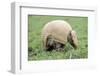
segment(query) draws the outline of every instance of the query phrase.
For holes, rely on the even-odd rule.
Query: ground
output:
[[[29,61],[36,60],[48,60],[63,59],[80,59],[87,58],[88,56],[88,17],[81,17],[65,16],[66,17],[62,16],[43,16],[29,15],[28,18],[28,59]],[[42,29],[47,22],[51,21],[53,20],[64,20],[68,22],[77,33],[79,43],[78,47],[79,48],[75,50],[69,43],[67,43],[64,51],[56,51],[54,50],[50,52],[43,50],[42,44],[41,33]]]

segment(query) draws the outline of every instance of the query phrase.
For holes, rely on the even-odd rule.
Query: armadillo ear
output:
[[[77,37],[76,32],[72,30],[70,33],[70,44],[76,49],[78,45],[78,41]]]

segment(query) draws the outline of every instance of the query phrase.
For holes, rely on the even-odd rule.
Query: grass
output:
[[[62,16],[43,16],[29,15],[28,18],[28,59],[29,61],[36,60],[48,60],[63,59],[80,59],[87,58],[88,56],[88,31],[87,33],[88,29],[87,31],[88,27],[88,18],[86,17],[81,17],[65,16],[66,17]],[[46,51],[43,50],[42,46],[41,31],[44,26],[47,22],[51,21],[54,20],[64,20],[68,22],[69,22],[72,27],[77,33],[78,38],[79,42],[78,49],[75,50],[69,43],[67,43],[64,51],[56,51],[54,50],[50,52]]]

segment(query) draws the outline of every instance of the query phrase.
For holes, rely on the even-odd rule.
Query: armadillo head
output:
[[[78,41],[77,37],[76,32],[72,30],[69,35],[68,38],[69,43],[76,49],[77,49],[78,45]]]

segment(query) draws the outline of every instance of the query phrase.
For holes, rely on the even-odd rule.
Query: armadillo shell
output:
[[[54,20],[56,21],[52,21],[46,24],[43,29],[42,31],[42,35],[44,43],[46,43],[46,38],[47,40],[48,36],[52,36],[52,37],[54,40],[63,44],[66,44],[67,40],[67,37],[70,32],[72,29],[70,25],[70,24],[65,21],[61,20]]]

